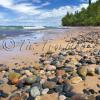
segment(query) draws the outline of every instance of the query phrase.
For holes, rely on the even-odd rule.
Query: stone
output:
[[[97,95],[96,98],[96,100],[100,100],[100,95]]]
[[[48,93],[49,89],[50,88],[46,88],[42,90],[42,93],[43,95]]]
[[[64,81],[65,80],[61,77],[63,76],[58,76],[58,78],[57,83],[62,84]]]
[[[62,76],[66,74],[65,71],[66,70],[57,70],[56,74],[57,72],[57,76]]]
[[[10,72],[8,76],[8,78],[12,83],[13,84],[17,84],[19,82],[19,78],[22,76],[18,73],[14,72]]]
[[[87,73],[87,68],[86,67],[82,67],[78,69],[78,74],[83,77],[86,77]]]
[[[94,76],[95,74],[95,68],[91,67],[88,67],[87,72],[88,75]]]
[[[96,73],[100,75],[100,66],[99,66],[98,67],[97,66],[95,70],[96,72]]]
[[[4,83],[4,81],[2,80],[0,80],[0,85]]]
[[[55,92],[59,93],[63,92],[63,85],[59,85],[54,88]]]
[[[47,88],[51,89],[55,87],[56,85],[56,83],[55,82],[47,81],[43,84],[43,88]]]
[[[10,100],[21,100],[20,94],[19,93],[15,93],[11,95],[9,99]]]
[[[52,93],[54,94],[46,94],[41,96],[37,96],[35,100],[58,100],[58,94],[56,93]]]
[[[25,70],[25,75],[30,76],[34,75],[28,70]]]
[[[65,100],[66,98],[66,96],[62,95],[60,95],[59,98],[59,100]]]
[[[31,84],[35,83],[37,81],[37,77],[34,75],[35,76],[25,78],[25,83],[30,85]]]
[[[66,66],[65,66],[64,70],[67,72],[71,72],[74,71],[73,67],[68,66],[70,67]]]
[[[52,65],[49,65],[49,67],[48,65],[46,69],[50,71],[55,70],[56,70],[56,67]]]
[[[73,88],[70,84],[64,84],[63,87],[63,92],[68,93],[66,92],[70,92]]]
[[[76,84],[81,82],[82,80],[82,78],[78,76],[71,78],[70,80],[72,84]]]
[[[76,93],[69,91],[71,92],[66,92],[65,95],[66,97],[70,97],[70,98],[76,94]]]
[[[0,90],[0,97],[7,98],[8,96],[8,94],[4,92],[2,91],[4,90]]]
[[[40,94],[40,92],[37,86],[33,87],[32,87],[30,91],[30,95],[33,97],[39,96]]]

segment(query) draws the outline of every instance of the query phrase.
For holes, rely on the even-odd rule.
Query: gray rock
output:
[[[30,91],[30,95],[33,97],[39,96],[40,94],[40,92],[37,86],[33,87],[32,87]]]
[[[98,67],[97,66],[95,70],[96,72],[96,73],[100,75],[100,66],[99,66]]]

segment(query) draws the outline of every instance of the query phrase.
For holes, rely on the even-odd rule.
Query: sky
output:
[[[62,17],[66,15],[67,12],[72,13],[74,13],[76,11],[80,11],[82,7],[87,8],[88,6],[88,0],[0,0],[0,25],[7,25],[5,26],[12,25],[17,26],[21,25],[28,26],[59,26],[61,25],[61,21]],[[98,0],[92,0],[92,2],[96,2]]]

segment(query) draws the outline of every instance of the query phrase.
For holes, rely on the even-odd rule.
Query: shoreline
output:
[[[90,54],[92,51],[93,53],[95,49],[100,50],[100,45],[97,43],[96,45],[96,38],[99,42],[99,37],[95,36],[99,34],[100,36],[100,29],[94,29],[94,28],[90,30],[88,29],[84,30],[84,27],[83,29],[78,28],[79,29],[78,31],[76,27],[74,30],[68,31],[69,35],[71,33],[68,38],[68,34],[66,33],[64,33],[62,37],[55,39],[48,39],[45,41],[28,45],[27,44],[22,47],[22,51],[19,50],[15,48],[13,51],[8,51],[2,50],[4,51],[0,52],[0,65],[8,66],[6,67],[10,70],[8,71],[17,70],[23,70],[23,72],[25,68],[28,69],[31,67],[35,69],[38,74],[40,74],[41,71],[46,71],[45,69],[46,65],[43,70],[43,68],[40,67],[44,66],[43,62],[39,63],[41,56],[44,62],[44,58],[47,64],[50,59],[48,55],[50,54],[51,55],[55,57],[59,55],[60,52],[63,55],[66,51],[71,53],[71,54],[72,55],[62,56],[61,55],[61,59],[65,58],[64,59],[62,62],[63,64],[67,58],[67,60],[73,60],[68,64],[65,66],[72,66],[70,67],[74,68],[75,72],[72,72],[72,78],[76,76],[76,80],[73,79],[73,82],[77,82],[74,84],[71,83],[71,85],[75,88],[73,88],[72,92],[79,94],[83,94],[83,90],[86,89],[92,89],[98,93],[93,95],[95,96],[99,95],[98,90],[99,92],[99,88],[97,87],[97,83],[100,87],[99,81],[100,77],[100,75],[96,74],[95,72],[95,68],[99,66],[100,66],[100,64],[96,64],[93,57],[95,57],[96,56]],[[80,59],[84,58],[85,55],[89,60],[93,61],[93,64],[82,65],[82,67],[84,67],[89,70],[89,67],[91,70],[89,71],[94,75],[88,75],[86,76],[86,80],[84,81],[81,76],[78,76],[78,80],[76,72],[77,70],[76,64],[79,64]],[[11,85],[14,87],[13,89],[9,87],[10,86],[6,83],[0,87],[0,90],[2,90],[6,92],[11,94],[10,92],[17,89],[15,85]],[[2,79],[4,78],[2,78],[4,74],[2,74],[7,72],[5,71],[1,71],[0,74],[1,81]],[[88,39],[88,36],[90,37],[94,37],[94,41],[92,40],[93,42],[89,41],[92,39]],[[84,40],[85,37],[87,40],[86,44],[85,42],[84,44]],[[67,77],[71,74],[70,73],[66,73]],[[72,81],[68,79],[69,80],[65,80],[69,83]],[[32,75],[29,71],[30,75],[27,72],[26,75],[27,73],[30,77]],[[46,76],[44,76],[40,75],[40,77],[48,77]],[[52,79],[55,75],[53,76],[49,76]],[[76,41],[80,41],[79,45],[76,45],[79,43]],[[92,69],[93,70],[93,74],[91,71]],[[92,79],[94,81],[91,83]],[[59,69],[60,68],[56,69],[59,71]],[[83,36],[84,38],[83,38],[80,37]],[[74,55],[73,53],[74,51],[75,53]],[[5,100],[7,99],[3,99],[1,100]],[[98,58],[94,59],[97,60],[97,59]],[[9,72],[8,72],[6,73],[11,73]],[[60,75],[62,72],[61,73],[59,72]],[[63,81],[59,80],[60,81],[62,82]],[[53,100],[58,100],[56,99],[55,99]],[[26,49],[27,46],[27,51]],[[82,53],[81,55],[79,54]],[[55,69],[54,71],[56,72]],[[80,64],[79,66],[81,66]],[[1,66],[0,68],[2,68]],[[60,69],[62,70],[62,68]],[[5,89],[6,87],[6,91]],[[40,100],[42,100],[41,98]],[[88,34],[89,33],[91,34]],[[67,37],[66,35],[67,34]],[[70,51],[71,49],[71,52]],[[50,72],[51,74],[51,71]]]

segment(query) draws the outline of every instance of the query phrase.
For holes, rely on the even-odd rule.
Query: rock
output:
[[[55,92],[59,93],[63,92],[63,85],[59,85],[54,88]]]
[[[88,89],[83,89],[83,93],[87,95],[90,95],[90,91],[89,93]]]
[[[66,66],[65,66],[64,70],[67,72],[73,72],[74,71],[73,67],[68,66],[70,67]]]
[[[18,73],[14,72],[10,72],[8,76],[8,78],[12,83],[13,84],[17,84],[19,82],[19,78],[22,76]]]
[[[70,97],[70,98],[76,94],[76,93],[69,91],[71,92],[66,92],[65,95],[66,97]]]
[[[95,90],[91,89],[89,89],[89,91],[91,94],[95,94],[96,93]]]
[[[95,68],[91,67],[88,67],[87,72],[88,75],[94,76],[95,74]]]
[[[35,75],[30,77],[25,78],[25,83],[30,85],[31,84],[35,83],[37,81],[37,77]]]
[[[60,95],[59,98],[59,100],[65,100],[66,98],[66,96],[62,95]]]
[[[49,88],[45,88],[47,89],[43,89],[42,92],[43,96],[45,93],[46,95],[49,90]]]
[[[0,64],[0,72],[3,71],[8,71],[9,69],[6,65],[2,64]]]
[[[52,93],[54,94],[46,94],[42,96],[37,96],[35,100],[58,100],[58,94],[56,93]]]
[[[30,95],[33,97],[39,96],[40,94],[40,92],[37,86],[33,87],[32,87],[30,91]]]
[[[99,66],[98,67],[97,66],[95,70],[96,72],[96,73],[100,75],[100,66]]]
[[[14,94],[10,96],[9,100],[21,100],[20,94],[18,93],[14,93]]]
[[[63,92],[68,93],[66,92],[70,92],[73,88],[70,84],[64,84],[63,87]]]
[[[34,75],[28,70],[25,70],[24,74],[25,72],[25,75],[30,76]]]
[[[77,76],[75,77],[74,77],[70,79],[71,83],[76,84],[82,81],[81,77]]]
[[[29,94],[25,92],[22,92],[21,95],[21,99],[24,100],[28,100]]]
[[[24,87],[24,83],[20,81],[17,85],[16,83],[16,87],[20,89]]]
[[[43,88],[47,88],[51,89],[55,87],[56,85],[56,83],[55,82],[47,81],[43,84]]]
[[[60,62],[61,61],[65,59],[65,56],[64,56],[60,54],[59,57]]]
[[[100,95],[97,95],[96,98],[96,100],[100,100]]]
[[[44,65],[48,65],[52,62],[48,61],[44,61],[43,63]]]
[[[66,70],[57,70],[56,74],[57,72],[57,76],[62,76],[66,74],[65,71]]]
[[[7,98],[8,96],[8,94],[3,92],[3,90],[0,90],[0,97]]]
[[[65,80],[61,77],[63,76],[58,76],[58,80],[57,83],[62,84],[64,81]]]
[[[87,95],[87,100],[96,100],[96,97],[93,95],[89,95],[88,97]]]
[[[4,83],[4,81],[2,80],[0,80],[0,85]]]
[[[49,65],[49,67],[48,65],[46,69],[49,71],[57,70],[56,69],[56,67],[52,65]]]
[[[78,74],[83,77],[86,77],[87,73],[87,68],[86,67],[82,67],[78,69]]]

